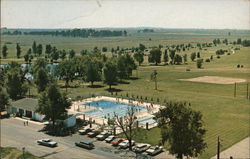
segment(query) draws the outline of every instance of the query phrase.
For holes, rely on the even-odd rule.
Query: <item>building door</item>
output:
[[[31,118],[32,118],[32,111],[30,111],[26,110],[26,117]]]
[[[24,110],[23,109],[19,109],[19,113],[21,117],[24,115]]]

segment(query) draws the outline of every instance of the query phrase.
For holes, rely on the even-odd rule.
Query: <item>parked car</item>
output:
[[[110,143],[114,146],[118,146],[119,144],[120,143],[126,139],[121,138],[117,138],[115,139]]]
[[[164,149],[160,146],[151,146],[147,151],[146,149],[146,153],[149,155],[153,155],[152,156],[162,152],[163,150]]]
[[[109,143],[113,141],[113,140],[117,138],[116,136],[112,135],[108,137],[104,140],[108,143]]]
[[[78,130],[78,131],[80,135],[84,135],[88,133],[93,131],[95,129],[89,128],[86,128],[82,129]]]
[[[57,146],[57,142],[56,142],[51,139],[40,139],[42,140],[37,140],[37,142],[40,146],[41,145],[52,147],[56,147]]]
[[[91,137],[92,138],[97,136],[100,132],[98,131],[94,131],[87,133],[88,137]]]
[[[89,149],[93,149],[95,147],[92,141],[84,140],[83,140],[79,142],[75,142],[75,145],[83,148]]]
[[[100,134],[96,136],[97,139],[102,141],[103,140],[107,138],[110,134],[111,133],[105,132],[101,132]]]
[[[140,143],[142,144],[137,144],[133,149],[134,152],[137,153],[141,153],[145,151],[151,147],[151,145],[150,144]]]
[[[129,140],[125,140],[123,141],[119,144],[119,148],[125,149],[129,147]],[[134,140],[131,140],[132,147],[135,143]]]

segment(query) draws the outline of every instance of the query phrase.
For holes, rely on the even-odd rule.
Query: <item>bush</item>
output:
[[[191,71],[191,69],[190,68],[186,68],[186,71]]]
[[[230,53],[227,53],[227,55],[230,55]]]
[[[241,65],[241,69],[242,68],[245,66]]]
[[[218,54],[217,58],[219,59],[220,57]]]
[[[210,59],[208,58],[204,61],[206,62],[210,62]]]
[[[197,63],[197,68],[202,68],[203,59],[198,59],[196,65]]]
[[[237,68],[240,68],[240,64],[239,65],[238,63]]]

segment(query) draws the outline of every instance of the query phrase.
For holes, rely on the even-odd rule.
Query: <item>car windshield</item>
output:
[[[42,141],[46,142],[50,142],[52,140],[50,139],[45,139]]]
[[[139,148],[143,148],[147,146],[147,145],[142,144],[137,146]]]

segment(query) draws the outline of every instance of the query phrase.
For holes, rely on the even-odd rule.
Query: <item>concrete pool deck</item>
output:
[[[118,98],[103,96],[97,96],[99,97],[88,98],[80,101],[76,101],[72,103],[72,105],[68,111],[73,114],[85,114],[85,119],[89,120],[91,118],[97,123],[103,125],[103,124],[107,124],[108,119],[103,118],[99,117],[95,117],[84,113],[93,110],[99,110],[95,107],[91,106],[85,106],[84,104],[91,102],[102,100],[104,100],[124,104],[132,104],[136,106],[141,106],[147,108],[147,110],[146,111],[138,112],[135,113],[138,120],[139,120],[152,117],[154,113],[158,112],[161,106],[162,105],[156,104],[154,104],[143,102],[131,100],[126,99]],[[83,116],[79,115],[79,118],[83,118]],[[155,124],[151,126],[149,127],[155,126]],[[142,125],[141,125],[139,126],[144,126]]]

